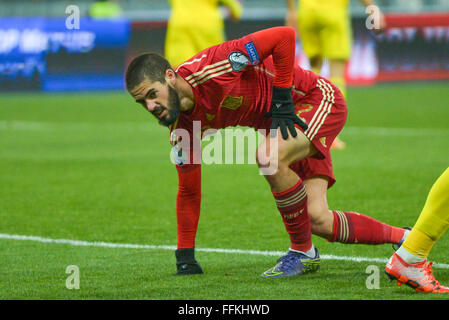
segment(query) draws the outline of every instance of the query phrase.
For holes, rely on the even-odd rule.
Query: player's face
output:
[[[135,98],[137,103],[141,104],[144,108],[155,116],[160,124],[168,127],[175,122],[179,115],[180,109],[180,101],[178,93],[169,85],[167,83],[163,84],[160,81],[152,82],[145,80],[131,91],[131,95]]]

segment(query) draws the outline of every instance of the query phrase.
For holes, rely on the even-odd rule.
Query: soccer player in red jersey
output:
[[[276,27],[260,31],[205,49],[173,70],[166,59],[156,54],[148,53],[134,58],[126,71],[126,87],[133,98],[158,119],[159,123],[170,128],[179,180],[177,200],[177,229],[178,241],[176,253],[178,274],[203,273],[194,256],[195,240],[200,213],[201,187],[200,141],[203,132],[210,128],[218,129],[230,126],[247,126],[257,129],[270,130],[257,150],[256,159],[261,171],[268,166],[277,169],[265,175],[290,238],[290,247],[287,254],[279,259],[276,265],[261,275],[265,277],[278,277],[293,276],[318,270],[320,261],[318,252],[312,243],[312,233],[331,241],[365,244],[402,243],[407,231],[382,223],[361,213],[329,210],[327,202],[327,191],[335,182],[330,151],[331,144],[344,125],[347,115],[346,103],[339,89],[329,81],[294,64],[295,50],[295,30],[289,27]],[[195,123],[201,123],[201,131],[195,134]]]

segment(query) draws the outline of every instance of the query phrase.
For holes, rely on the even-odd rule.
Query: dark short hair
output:
[[[154,53],[144,53],[134,58],[128,66],[127,69],[125,79],[127,91],[131,90],[138,85],[144,80],[147,79],[153,82],[158,81],[165,84],[165,73],[167,69],[172,69],[169,62],[163,57],[158,54]]]

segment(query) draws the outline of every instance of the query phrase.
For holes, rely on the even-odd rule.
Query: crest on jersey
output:
[[[220,105],[222,107],[227,108],[232,110],[236,110],[237,109],[242,105],[243,101],[243,96],[235,97],[227,95],[223,100]]]
[[[228,57],[228,59],[231,64],[233,71],[238,72],[242,71],[250,62],[248,57],[244,54],[243,53],[238,51],[233,51]]]

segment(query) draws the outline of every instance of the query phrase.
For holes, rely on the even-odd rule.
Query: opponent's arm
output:
[[[276,27],[252,33],[250,36],[256,44],[257,50],[261,60],[271,55],[273,59],[274,69],[273,92],[270,110],[266,115],[273,118],[271,128],[274,134],[279,126],[283,138],[288,140],[288,130],[293,137],[297,137],[297,133],[294,124],[297,124],[305,130],[309,127],[295,114],[291,91],[293,82],[293,78],[295,55],[296,38],[294,29],[289,27]]]

